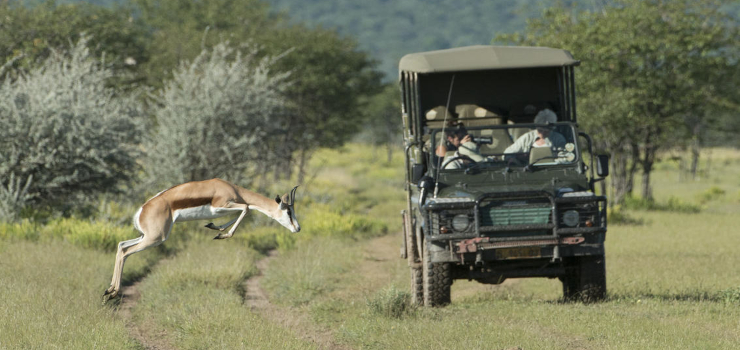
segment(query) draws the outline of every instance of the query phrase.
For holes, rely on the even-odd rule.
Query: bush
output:
[[[17,239],[35,241],[39,240],[39,225],[28,220],[23,220],[19,222],[0,222],[0,239],[7,240],[13,240]]]
[[[731,288],[733,289],[728,289],[721,292],[719,297],[727,303],[740,303],[740,288]]]
[[[663,203],[660,203],[654,200],[650,200],[636,197],[627,196],[623,204],[623,209],[656,211],[663,211],[687,213],[699,213],[701,210],[701,206],[686,202],[676,197],[672,196],[668,198],[667,202]]]
[[[83,37],[67,53],[55,52],[37,69],[22,75],[16,80],[6,79],[0,86],[0,139],[0,196],[0,219],[15,220],[19,217],[18,213],[25,205],[56,205],[63,210],[65,206],[100,193],[115,191],[135,174],[139,153],[138,144],[142,129],[140,121],[141,105],[134,96],[114,90],[106,85],[113,76],[112,70],[93,58],[87,47],[88,37]]]
[[[407,315],[412,314],[416,311],[416,307],[412,305],[410,293],[398,289],[394,286],[382,290],[377,293],[370,299],[366,299],[366,303],[370,312],[373,314],[389,318],[401,318]]]
[[[726,191],[716,186],[713,186],[705,191],[697,195],[697,198],[700,203],[704,204],[711,201],[716,200],[722,197],[726,194]]]
[[[326,205],[316,204],[311,207],[311,211],[305,214],[305,220],[301,222],[302,229],[301,233],[308,236],[337,237],[349,237],[354,238],[379,236],[383,234],[387,233],[387,227],[384,223],[366,216],[352,213],[344,213],[334,210],[332,206]]]
[[[44,226],[28,220],[10,223],[0,223],[0,239],[7,240],[12,240],[16,239],[33,241],[61,239],[83,248],[94,249],[110,252],[117,250],[117,244],[121,241],[138,237],[138,233],[133,230],[130,226],[124,227],[101,221],[97,222],[75,218],[53,219]]]
[[[81,247],[92,249],[96,249],[110,252],[116,251],[118,242],[138,237],[139,233],[134,231],[131,226],[127,227],[119,226],[104,222],[97,222],[72,218],[54,219],[40,229],[40,236],[46,238],[59,238]]]
[[[643,220],[634,218],[625,213],[621,206],[618,205],[611,207],[607,210],[607,220],[609,224],[626,225],[639,225],[643,224]]]
[[[271,58],[257,59],[254,51],[244,54],[228,47],[228,43],[220,43],[210,51],[205,50],[192,62],[180,66],[157,99],[153,112],[157,126],[155,134],[144,146],[149,151],[145,163],[145,170],[154,185],[165,188],[174,184],[217,177],[222,177],[237,184],[252,177],[250,171],[260,172],[267,167],[271,153],[267,141],[280,131],[282,124],[278,117],[284,103],[282,92],[286,85],[287,74],[274,74],[270,69],[272,62]]]

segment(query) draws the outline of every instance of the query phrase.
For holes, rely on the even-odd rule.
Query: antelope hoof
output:
[[[102,304],[105,305],[108,301],[117,297],[118,295],[118,291],[113,288],[115,287],[111,286],[104,293],[102,299]]]
[[[224,239],[229,238],[232,236],[230,235],[221,233],[214,237],[214,239]]]

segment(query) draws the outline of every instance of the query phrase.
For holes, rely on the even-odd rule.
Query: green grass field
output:
[[[136,236],[126,220],[76,223],[73,219],[54,221],[46,226],[0,224],[0,349],[28,348],[133,349],[146,348],[131,332],[132,327],[172,349],[238,348],[253,349],[302,349],[319,347],[300,334],[311,330],[295,330],[246,306],[244,281],[256,273],[255,262],[269,249],[278,248],[279,256],[270,261],[261,282],[272,302],[289,314],[306,319],[343,346],[359,349],[677,349],[733,349],[740,343],[740,257],[734,250],[739,246],[740,176],[740,151],[714,149],[709,164],[705,154],[698,181],[680,180],[673,160],[662,161],[652,177],[659,210],[621,209],[635,224],[610,225],[606,243],[608,300],[598,304],[562,303],[560,281],[544,279],[514,279],[497,286],[457,280],[453,286],[453,303],[446,308],[428,309],[410,307],[408,297],[409,272],[405,261],[398,258],[400,243],[400,210],[404,206],[403,161],[399,151],[388,165],[382,151],[354,144],[339,150],[321,150],[313,159],[307,183],[299,189],[296,208],[303,230],[294,235],[258,217],[244,223],[231,240],[217,241],[199,224],[175,226],[171,238],[163,246],[128,258],[124,273],[124,289],[136,281],[140,295],[127,320],[116,302],[101,306],[100,294],[109,285],[114,257],[110,240]],[[699,213],[669,211],[671,201],[699,208]],[[281,182],[275,189],[289,188]],[[117,206],[122,211],[136,209]]]

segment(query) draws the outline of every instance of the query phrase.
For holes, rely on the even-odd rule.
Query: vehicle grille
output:
[[[510,202],[492,201],[479,206],[479,214],[480,226],[518,225],[546,224],[551,222],[552,207],[549,202]]]

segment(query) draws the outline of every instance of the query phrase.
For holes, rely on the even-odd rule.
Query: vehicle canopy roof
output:
[[[420,73],[428,73],[481,70],[523,68],[570,66],[577,66],[581,62],[574,59],[569,51],[544,47],[524,47],[477,45],[464,47],[416,53],[408,54],[402,57],[399,64],[399,70]]]

